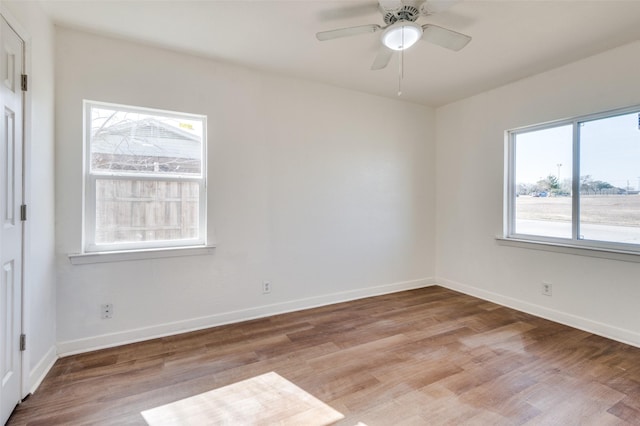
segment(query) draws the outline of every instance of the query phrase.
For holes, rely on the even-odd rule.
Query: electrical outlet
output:
[[[101,318],[104,319],[111,319],[113,316],[113,304],[109,303],[105,304],[101,304]]]
[[[271,292],[271,283],[268,281],[263,281],[262,286],[262,292],[263,294],[267,294]]]
[[[552,296],[552,284],[547,282],[543,282],[541,288],[541,293],[546,296]]]

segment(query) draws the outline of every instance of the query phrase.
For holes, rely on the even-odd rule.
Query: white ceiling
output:
[[[316,41],[315,32],[357,25],[384,24],[375,0],[229,0],[123,0],[41,0],[44,9],[59,25],[146,43],[284,75],[302,78],[389,97],[397,97],[399,64],[397,54],[386,69],[374,72],[369,69],[379,47],[379,34],[368,34],[322,42]],[[418,20],[419,24],[432,23],[473,36],[471,43],[458,53],[421,41],[404,53],[403,99],[426,105],[438,106],[640,39],[640,0],[558,0],[554,1],[508,0],[467,0],[453,3],[447,10]]]

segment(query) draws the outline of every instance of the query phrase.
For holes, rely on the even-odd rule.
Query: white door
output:
[[[0,401],[1,405],[0,424],[4,424],[21,398],[21,374],[22,358],[20,348],[20,338],[22,326],[22,268],[23,246],[23,223],[21,219],[21,206],[23,202],[23,99],[22,84],[24,43],[3,18],[1,18],[0,87],[0,99],[3,115],[0,121],[0,229]]]

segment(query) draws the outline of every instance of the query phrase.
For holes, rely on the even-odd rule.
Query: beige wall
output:
[[[65,29],[57,29],[56,86],[57,133],[56,190],[58,274],[58,338],[60,351],[65,353],[266,314],[428,284],[434,275],[435,172],[434,109],[327,86],[274,76],[190,56]],[[81,250],[82,172],[82,99],[96,100],[208,115],[209,206],[208,221],[217,246],[213,255],[72,266],[66,256]],[[100,320],[99,305],[107,302],[114,303],[114,319]],[[272,294],[261,294],[261,280],[271,280]]]
[[[438,283],[581,328],[589,330],[640,346],[640,317],[637,306],[640,295],[640,263],[595,258],[578,255],[498,245],[495,237],[502,234],[503,218],[504,133],[507,129],[640,104],[640,86],[638,80],[640,65],[640,42],[636,42],[512,84],[437,109],[437,256],[436,271]],[[543,296],[539,290],[543,281],[553,283],[553,297]]]

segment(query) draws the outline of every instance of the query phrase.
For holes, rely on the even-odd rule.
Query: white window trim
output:
[[[103,252],[81,253],[67,255],[72,265],[78,265],[138,260],[178,257],[206,255],[213,254],[216,246],[212,243],[204,246],[149,249],[143,249]]]
[[[207,214],[207,120],[206,116],[193,114],[131,106],[88,100],[83,100],[83,192],[82,215],[82,234],[81,253],[68,255],[73,264],[96,263],[127,260],[209,254],[214,245],[207,244],[208,237]],[[141,173],[113,173],[96,171],[91,174],[90,167],[91,156],[90,141],[90,131],[91,127],[89,110],[93,106],[103,106],[109,108],[117,108],[121,111],[159,113],[167,117],[199,119],[203,122],[202,149],[201,155],[202,161],[200,175],[192,175],[168,174],[160,176]],[[95,244],[95,229],[96,199],[95,194],[96,180],[101,178],[112,179],[128,179],[162,181],[187,181],[200,182],[199,189],[199,238],[195,239],[172,240],[163,240],[139,243],[135,242],[131,243]]]
[[[640,105],[623,108],[535,125],[521,127],[505,131],[505,164],[503,228],[503,235],[495,238],[502,245],[528,248],[619,260],[640,262],[640,244],[630,244],[593,240],[579,239],[579,226],[580,208],[579,201],[580,179],[580,157],[579,124],[583,122],[632,113],[640,113]],[[561,238],[514,233],[515,221],[515,203],[516,199],[515,164],[516,157],[515,136],[520,133],[541,130],[565,125],[573,125],[572,180],[572,194],[579,194],[572,196],[572,238]]]
[[[498,245],[512,247],[545,251],[574,255],[628,262],[640,263],[640,253],[616,249],[612,249],[598,248],[586,246],[577,246],[566,243],[558,243],[532,240],[528,240],[499,236],[494,237]]]

